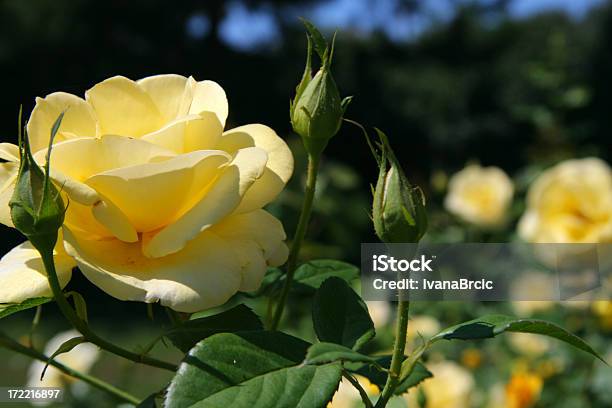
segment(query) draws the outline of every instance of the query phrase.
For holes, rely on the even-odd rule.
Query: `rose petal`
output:
[[[187,114],[192,100],[192,89],[186,77],[174,74],[166,74],[164,75],[157,75],[144,78],[137,81],[137,83],[148,95],[154,103],[161,115],[164,122],[169,122]]]
[[[292,175],[294,162],[292,153],[285,142],[269,127],[259,124],[250,124],[233,129],[224,133],[216,148],[232,153],[239,149],[250,146],[254,146],[264,149],[268,154],[268,160],[264,174],[248,191],[236,212],[248,212],[262,207],[275,199],[277,195],[281,192]]]
[[[213,233],[221,237],[237,250],[242,265],[242,274],[241,291],[254,291],[259,287],[267,269],[268,265],[283,263],[287,259],[281,259],[283,254],[279,252],[279,246],[286,247],[284,243],[286,236],[282,225],[279,220],[264,210],[256,210],[251,212],[228,217],[210,229]],[[275,262],[270,262],[271,258]]]
[[[97,174],[87,179],[86,183],[118,208],[137,232],[146,232],[155,230],[169,224],[191,208],[203,195],[207,186],[211,184],[220,172],[219,168],[232,160],[226,152],[207,150],[184,154],[159,163],[149,163],[127,167],[123,167]],[[142,206],[146,202],[146,209]]]
[[[267,155],[263,149],[253,147],[238,151],[232,162],[227,167],[203,198],[173,223],[162,229],[143,244],[143,252],[150,257],[161,257],[181,250],[189,241],[233,211],[239,204],[241,199],[249,188],[262,173],[266,165]]]
[[[15,162],[7,162],[5,163],[0,163],[0,223],[12,227],[13,225],[10,211],[9,202],[12,197],[19,168],[19,163]]]
[[[51,296],[51,292],[44,267],[38,251],[27,241],[10,250],[0,261],[0,303],[20,303],[29,298]],[[71,277],[72,268],[76,265],[75,261],[64,252],[60,239],[54,254],[54,260],[59,281],[62,288],[67,284]]]
[[[115,76],[99,83],[86,92],[86,100],[93,107],[98,121],[98,135],[105,135],[109,134],[133,137],[139,137],[158,129],[163,125],[163,118],[153,100],[136,82],[121,76]]]
[[[235,252],[227,242],[210,232],[205,232],[189,242],[180,252],[160,258],[149,258],[144,256],[138,243],[130,244],[116,240],[98,241],[90,241],[78,238],[67,229],[65,233],[68,252],[76,258],[80,269],[90,281],[112,296],[122,300],[143,301],[149,303],[159,302],[163,305],[182,312],[192,312],[221,305],[227,301],[239,288],[241,280],[240,265]]]
[[[48,147],[51,129],[60,114],[64,111],[64,116],[60,127],[55,139],[56,143],[70,139],[84,137],[96,137],[96,125],[95,114],[89,104],[84,100],[72,94],[61,92],[57,92],[46,96],[45,98],[36,98],[36,104],[32,112],[27,125],[29,141],[32,151],[35,152]]]
[[[200,114],[203,112],[211,112],[216,114],[220,123],[221,123],[224,128],[228,114],[228,102],[225,92],[221,86],[215,82],[208,80],[198,82],[190,76],[189,80],[192,90],[192,97],[193,97],[189,111],[190,114]]]

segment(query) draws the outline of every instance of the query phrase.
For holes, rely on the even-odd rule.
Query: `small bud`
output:
[[[64,204],[58,190],[51,181],[49,175],[49,163],[52,143],[61,123],[64,114],[60,114],[51,130],[51,135],[44,170],[40,168],[34,159],[30,147],[27,132],[22,138],[20,122],[19,130],[20,166],[13,195],[9,203],[13,225],[40,251],[48,251],[53,249],[56,243],[59,229],[63,223],[65,211]]]
[[[378,179],[374,193],[373,212],[373,220],[376,233],[380,240],[387,243],[418,242],[427,230],[427,219],[424,196],[419,188],[412,187],[405,175],[394,154],[384,133],[376,128],[380,141],[381,154],[378,158],[380,170]]]
[[[328,142],[340,129],[345,111],[352,98],[341,99],[339,92],[330,70],[334,47],[335,37],[330,47],[317,29],[309,21],[304,21],[308,32],[308,52],[305,70],[301,80],[296,89],[296,95],[290,106],[291,121],[294,131],[302,137],[306,150],[313,155],[319,155],[325,148]],[[322,65],[313,78],[311,75],[311,60],[313,47],[321,59]]]

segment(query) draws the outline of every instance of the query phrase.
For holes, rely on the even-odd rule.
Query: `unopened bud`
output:
[[[53,249],[56,243],[59,229],[63,223],[65,211],[65,207],[59,192],[50,179],[49,174],[49,163],[52,143],[62,120],[63,114],[61,114],[52,127],[49,148],[47,152],[47,162],[43,171],[35,161],[30,148],[27,132],[21,138],[21,124],[19,141],[20,153],[20,166],[13,195],[9,203],[13,224],[40,251],[48,251]]]
[[[330,47],[318,30],[311,23],[304,21],[308,32],[308,52],[305,70],[302,78],[296,89],[296,95],[290,106],[291,121],[294,131],[302,137],[306,149],[310,154],[319,155],[325,148],[328,142],[340,129],[345,111],[351,99],[350,97],[342,100],[330,70],[333,54],[334,40]],[[313,44],[315,50],[321,59],[322,65],[313,78],[311,74],[311,65]]]
[[[377,129],[381,144],[382,151],[379,160],[380,172],[374,193],[373,212],[373,220],[376,233],[380,240],[387,243],[418,242],[427,230],[427,219],[424,196],[419,188],[414,188],[409,182],[397,160],[390,146],[386,135]]]

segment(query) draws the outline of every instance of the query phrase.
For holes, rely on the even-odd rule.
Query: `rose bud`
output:
[[[49,174],[49,165],[52,143],[61,123],[64,114],[60,114],[51,129],[51,136],[46,158],[47,159],[44,170],[39,167],[34,158],[31,151],[27,131],[22,138],[20,125],[20,165],[14,191],[9,203],[12,221],[15,227],[40,251],[52,251],[56,243],[59,229],[63,224],[65,212],[65,207],[59,192],[50,179]]]
[[[330,47],[318,30],[311,23],[304,21],[308,32],[308,47],[306,67],[301,81],[296,88],[296,96],[290,104],[290,113],[291,121],[294,131],[302,137],[305,147],[309,154],[317,156],[324,150],[328,142],[340,129],[345,111],[352,97],[348,97],[342,100],[330,69],[333,55],[335,37]],[[322,64],[317,73],[312,77],[311,59],[313,44],[315,50],[321,59]]]
[[[381,154],[379,158],[379,176],[374,193],[373,208],[373,221],[376,234],[381,241],[388,243],[418,242],[427,230],[427,217],[425,207],[425,200],[421,190],[412,186],[405,175],[394,154],[384,133],[377,129],[376,130],[380,139]]]

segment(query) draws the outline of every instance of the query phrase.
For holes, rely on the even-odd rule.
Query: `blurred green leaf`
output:
[[[343,345],[356,351],[375,336],[374,325],[369,315],[367,307],[363,301],[345,281],[335,276],[326,280],[315,293],[313,308],[313,324],[319,340]]]
[[[32,308],[36,307],[43,304],[48,303],[54,299],[51,297],[38,297],[36,298],[31,298],[26,300],[21,303],[12,303],[0,304],[0,318],[3,318],[15,313]]]
[[[272,406],[314,408],[324,407],[331,398],[337,387],[341,377],[341,369],[339,364],[316,366],[301,365],[309,344],[295,337],[279,332],[243,332],[234,334],[226,333],[214,335],[198,343],[185,358],[169,387],[166,402],[166,408],[179,408],[191,406],[203,407],[262,408]]]
[[[307,29],[308,35],[312,42],[315,50],[319,56],[321,60],[324,60],[328,44],[324,37],[316,27],[316,26],[306,19],[302,19],[303,23]]]
[[[499,315],[488,315],[456,325],[446,329],[439,333],[429,341],[432,342],[442,339],[450,340],[455,339],[467,340],[491,338],[505,332],[516,332],[540,334],[560,340],[588,353],[605,362],[603,358],[589,345],[584,340],[551,322],[541,320],[529,319],[517,319],[511,316]]]
[[[351,264],[340,261],[328,259],[313,260],[299,266],[295,273],[294,280],[296,289],[311,290],[315,290],[319,288],[326,279],[333,277],[339,278],[347,282],[350,282],[359,277],[359,268]]]
[[[239,305],[215,315],[185,321],[178,325],[173,327],[165,334],[177,348],[186,353],[201,340],[218,333],[257,330],[263,330],[263,325],[257,314],[248,307],[242,304]]]

